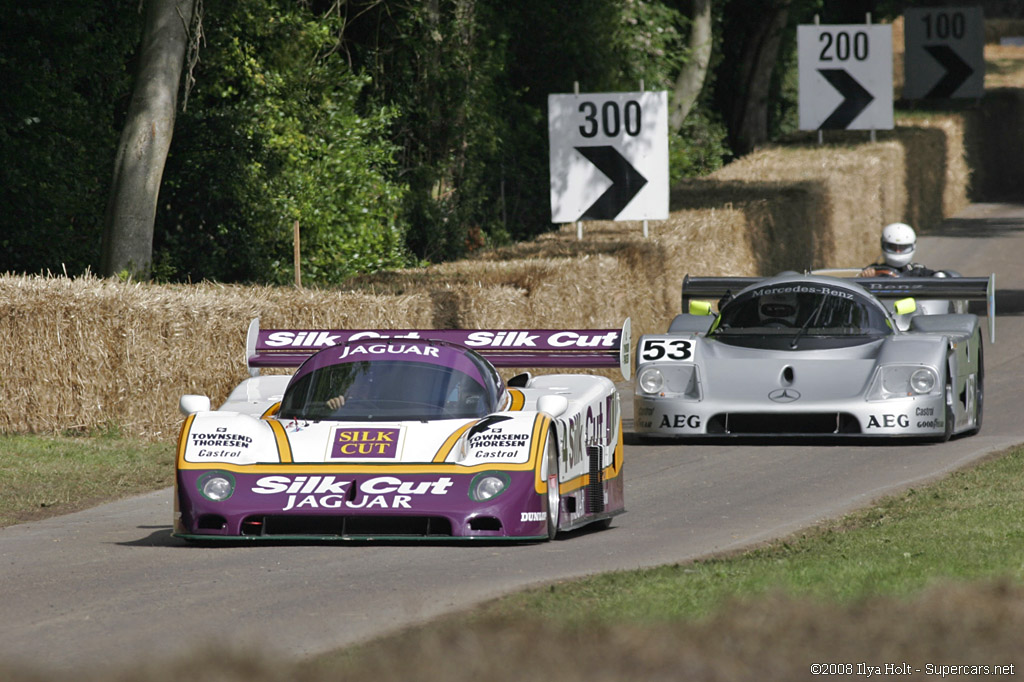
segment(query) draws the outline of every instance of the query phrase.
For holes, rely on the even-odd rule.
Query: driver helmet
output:
[[[794,327],[797,315],[797,301],[796,294],[790,293],[778,293],[761,296],[758,305],[759,318],[762,324],[772,322],[781,322]]]
[[[891,267],[900,268],[910,263],[915,251],[916,239],[916,233],[910,225],[903,223],[892,223],[883,228],[881,239],[881,245],[885,262]]]

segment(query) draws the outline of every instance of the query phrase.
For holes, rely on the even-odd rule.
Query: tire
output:
[[[546,500],[547,532],[548,540],[554,540],[559,530],[561,501],[561,497],[558,482],[559,478],[558,461],[558,449],[555,435],[552,430],[548,435],[545,453],[546,462],[545,473],[547,479],[548,489]]]
[[[949,363],[947,358],[946,384],[944,391],[945,415],[945,424],[944,433],[941,438],[941,442],[948,442],[952,436],[955,419],[955,414],[953,408],[953,402],[956,400],[954,379],[948,367]]]
[[[984,356],[982,339],[979,332],[977,357],[978,367],[976,375],[975,392],[975,423],[970,432],[972,435],[980,432],[983,423],[984,401]]]

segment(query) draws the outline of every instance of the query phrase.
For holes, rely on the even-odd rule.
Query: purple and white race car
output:
[[[597,522],[607,526],[624,509],[622,428],[619,396],[611,379],[585,374],[517,375],[505,382],[494,367],[619,367],[628,379],[630,368],[629,320],[620,330],[260,330],[256,319],[249,327],[246,355],[251,376],[236,387],[217,411],[206,396],[184,395],[179,404],[185,419],[179,438],[176,463],[174,535],[189,540],[297,540],[404,539],[549,540],[562,531]],[[293,374],[260,375],[261,367],[299,367]]]

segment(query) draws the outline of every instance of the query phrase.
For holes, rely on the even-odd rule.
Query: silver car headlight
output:
[[[695,365],[684,363],[674,363],[672,364],[663,364],[657,367],[647,367],[641,370],[637,379],[637,385],[640,392],[653,395],[691,400],[697,400],[701,399],[700,385],[698,379],[698,371]]]
[[[934,390],[936,383],[936,377],[934,372],[930,369],[922,368],[913,372],[910,379],[910,386],[914,393],[919,394],[929,394]]]
[[[886,400],[890,399],[935,394],[938,389],[938,377],[934,369],[917,365],[887,365],[878,369],[868,394],[868,400]]]
[[[471,482],[469,492],[470,499],[477,502],[481,502],[488,501],[495,498],[507,489],[510,481],[508,475],[503,472],[486,472],[477,475]]]
[[[198,479],[197,486],[201,494],[209,500],[218,502],[227,500],[232,496],[235,486],[235,479],[231,473],[219,471],[215,471],[206,473]]]
[[[644,392],[650,394],[655,394],[660,392],[664,384],[664,379],[660,369],[653,367],[647,367],[642,370],[637,378],[637,386]]]

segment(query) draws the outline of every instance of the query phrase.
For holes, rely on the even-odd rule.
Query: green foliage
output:
[[[428,3],[401,7],[365,2],[347,31],[345,45],[353,60],[375,75],[370,97],[374,102],[394,104],[401,113],[396,127],[401,172],[411,188],[405,205],[410,221],[409,245],[421,257],[437,260],[459,257],[479,244],[527,239],[550,229],[547,111],[548,94],[572,92],[576,82],[584,93],[621,90],[670,89],[688,54],[685,44],[688,21],[674,3],[608,0],[555,3],[544,0],[494,1],[440,0],[435,14]],[[707,172],[721,164],[723,128],[707,110],[694,111],[683,134],[674,137],[671,144],[672,173],[675,178]]]
[[[157,270],[166,278],[256,280],[285,283],[293,280],[293,223],[300,223],[302,283],[334,283],[354,274],[402,266],[410,262],[403,243],[402,185],[393,179],[395,147],[387,135],[394,109],[382,105],[362,115],[357,110],[360,93],[369,80],[353,73],[335,47],[338,18],[318,16],[291,2],[248,2],[222,6],[206,20],[206,41],[196,86],[190,96],[188,110],[179,116],[174,146],[167,165],[158,218]]]
[[[0,435],[0,487],[5,492],[0,497],[0,527],[80,510],[103,500],[109,501],[162,488],[173,483],[174,444],[163,442],[146,442],[123,437],[117,424],[110,423],[92,433],[73,433],[55,436]]]
[[[503,73],[508,36],[501,27],[501,19],[509,9],[451,0],[438,2],[436,14],[429,3],[402,5],[361,2],[343,36],[343,45],[351,61],[374,77],[367,95],[368,106],[394,108],[399,114],[394,127],[394,140],[400,148],[397,171],[410,188],[402,207],[409,222],[409,244],[417,254],[435,261],[456,257],[479,243],[482,234],[497,235],[503,233],[503,214],[507,209],[500,198],[504,169],[501,151],[508,140],[509,121],[515,120],[518,107],[505,86]]]
[[[121,116],[131,90],[130,63],[140,37],[141,19],[134,0],[94,0],[90,2],[28,3],[18,0],[0,0],[0,82],[3,88],[0,103],[0,175],[0,271],[81,273],[99,260],[103,217],[110,185]]]
[[[618,76],[607,88],[613,91],[638,89],[640,82],[646,90],[665,90],[672,93],[676,79],[691,57],[686,41],[691,20],[671,3],[631,1],[622,3],[613,47]],[[677,182],[683,178],[704,175],[720,167],[729,150],[726,145],[726,130],[718,115],[706,107],[711,98],[705,96],[688,115],[680,131],[669,131],[670,182]],[[713,73],[705,77],[713,80]]]
[[[584,92],[669,89],[688,58],[686,5],[678,0],[583,0],[565,4],[540,0],[439,0],[432,2],[243,0],[205,5],[202,40],[186,110],[178,112],[173,141],[163,175],[155,228],[153,274],[160,281],[200,280],[292,282],[293,223],[301,225],[303,283],[338,283],[353,274],[459,257],[485,245],[530,238],[550,229],[547,122],[547,94],[570,92],[576,82]],[[12,0],[0,0],[6,6],[0,64],[5,90],[0,107],[0,151],[7,162],[0,170],[0,270],[82,272],[97,263],[115,148],[132,87],[132,56],[142,32],[138,4],[127,0],[86,0],[37,8]],[[705,96],[669,143],[672,179],[713,171],[727,152],[721,118]]]

